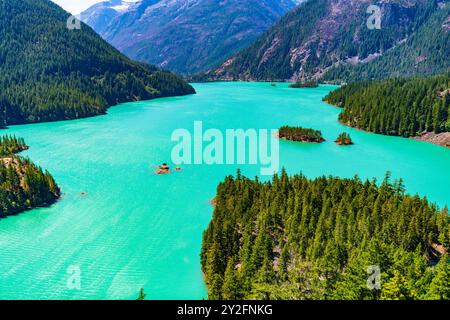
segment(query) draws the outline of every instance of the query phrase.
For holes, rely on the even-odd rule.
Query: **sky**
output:
[[[62,7],[67,11],[73,14],[78,14],[85,10],[94,4],[105,0],[54,0],[52,1],[56,3]]]

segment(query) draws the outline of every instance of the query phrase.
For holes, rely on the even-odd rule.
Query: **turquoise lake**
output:
[[[402,177],[409,193],[418,193],[441,206],[450,204],[450,150],[426,143],[401,138],[376,135],[344,127],[337,120],[340,110],[321,102],[322,98],[336,87],[324,86],[314,89],[289,89],[285,83],[272,87],[267,83],[211,83],[194,85],[198,95],[124,104],[111,108],[108,115],[74,121],[16,126],[0,132],[22,136],[31,148],[23,154],[51,172],[63,191],[63,198],[52,207],[34,210],[15,216],[0,220],[0,299],[136,299],[141,287],[145,288],[148,299],[201,299],[207,296],[201,273],[199,256],[202,234],[210,220],[213,210],[209,202],[214,197],[217,184],[240,167],[244,174],[252,177],[259,174],[260,166],[212,165],[185,165],[182,171],[160,176],[154,174],[155,167],[164,162],[169,162],[174,144],[171,140],[172,131],[181,127],[192,131],[194,121],[203,121],[204,128],[232,129],[239,128],[276,129],[283,125],[298,125],[321,130],[327,142],[320,144],[304,144],[282,141],[280,145],[280,163],[291,174],[302,172],[312,178],[322,175],[334,175],[342,177],[382,178],[390,170],[395,178]],[[71,289],[66,285],[70,277],[68,269],[75,266],[80,269],[81,289]],[[349,131],[356,145],[348,147],[339,147],[332,142],[343,131]]]

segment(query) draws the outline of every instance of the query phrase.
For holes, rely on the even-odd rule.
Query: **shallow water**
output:
[[[148,299],[200,299],[206,297],[206,289],[202,279],[199,257],[202,233],[207,226],[213,210],[208,201],[214,196],[216,186],[226,175],[235,173],[238,166],[220,165],[192,165],[183,167],[183,171],[163,176],[153,174],[156,165],[169,161],[173,144],[169,138],[175,128],[193,129],[193,121],[202,120],[205,128],[261,128],[274,129],[286,124],[311,127],[322,131],[327,142],[320,144],[304,144],[282,141],[280,147],[281,164],[291,173],[302,172],[309,177],[332,174],[344,177],[383,178],[386,171],[392,171],[394,177],[402,177],[409,192],[424,195],[441,206],[450,203],[450,150],[422,142],[402,138],[381,136],[346,128],[336,121],[340,110],[320,101],[334,86],[324,86],[314,89],[289,89],[285,83],[272,87],[266,83],[211,83],[195,85],[198,95],[124,104],[110,109],[109,115],[74,121],[17,126],[2,132],[23,136],[31,149],[24,154],[53,174],[63,191],[63,199],[50,208],[38,209],[0,221],[0,299],[135,299],[141,287],[145,288]],[[349,132],[356,144],[349,147],[339,147],[332,142],[342,130]],[[81,290],[70,289],[67,284],[70,279],[69,267],[80,267]],[[259,166],[240,166],[247,176],[259,174]]]

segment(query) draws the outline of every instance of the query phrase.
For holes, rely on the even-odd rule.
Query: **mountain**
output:
[[[92,27],[107,41],[131,58],[150,63],[183,74],[191,74],[206,70],[222,62],[231,55],[251,44],[257,37],[265,31],[277,20],[301,1],[283,0],[143,0],[132,3],[130,1],[112,0],[95,5],[81,14],[81,19]]]
[[[118,16],[127,12],[133,8],[135,3],[140,0],[128,1],[116,0],[112,0],[98,3],[92,6],[82,13],[81,16],[82,21],[92,27],[97,33],[101,34],[105,32],[108,28],[111,21]]]
[[[383,79],[402,76],[407,77],[418,75],[427,75],[440,73],[448,71],[450,67],[450,4],[439,3],[437,10],[414,32],[403,42],[399,45],[395,46],[377,59],[364,64],[360,64],[355,66],[349,65],[342,65],[331,70],[325,75],[324,80],[343,81],[354,81],[366,79]]]
[[[355,80],[374,77],[386,77],[394,74],[398,65],[410,75],[440,72],[449,68],[450,64],[448,57],[450,53],[448,37],[449,13],[448,1],[431,0],[309,0],[290,12],[271,28],[257,39],[255,43],[229,59],[220,67],[208,73],[204,79],[277,80],[290,80],[321,79],[327,73],[326,80]],[[381,29],[367,27],[371,17],[367,12],[374,3],[381,9]],[[350,72],[355,66],[359,68],[356,72]],[[434,43],[425,39],[433,39]],[[384,69],[378,73],[379,68]]]
[[[194,93],[194,89],[182,80],[169,73],[160,71],[154,67],[133,61],[123,55],[106,42],[84,23],[80,30],[71,30],[66,26],[70,15],[52,2],[47,0],[0,0],[0,125],[73,119],[106,113],[107,107],[123,102]]]

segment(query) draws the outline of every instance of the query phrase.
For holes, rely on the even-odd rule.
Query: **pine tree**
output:
[[[144,294],[144,289],[142,288],[140,289],[139,298],[138,296],[137,300],[145,300],[146,296],[145,292]]]
[[[382,291],[381,300],[405,300],[409,298],[410,294],[407,282],[405,277],[397,270],[395,270],[392,278],[384,284],[382,286]]]
[[[241,290],[241,286],[237,272],[235,268],[235,263],[234,259],[230,259],[227,266],[224,277],[224,281],[222,291],[222,298],[225,300],[238,300],[242,298]]]
[[[435,300],[450,300],[450,264],[448,261],[448,257],[444,255],[441,259],[439,263],[436,267],[435,275],[430,286],[428,293],[428,298]]]

